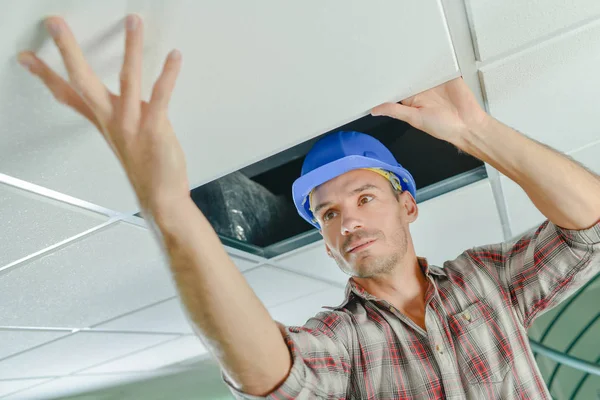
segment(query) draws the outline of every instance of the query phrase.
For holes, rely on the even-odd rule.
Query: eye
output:
[[[362,205],[367,203],[371,201],[374,197],[370,195],[363,195],[359,200],[359,204]]]
[[[322,218],[325,223],[335,216],[335,211],[329,210],[324,213]]]

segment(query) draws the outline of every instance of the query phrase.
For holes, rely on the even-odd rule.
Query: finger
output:
[[[400,104],[394,103],[385,103],[372,109],[371,114],[374,116],[386,116],[401,120],[406,122],[416,127],[415,125],[418,124],[419,118],[419,113],[418,109]]]
[[[181,53],[177,50],[173,50],[168,56],[166,60],[161,74],[155,83],[153,89],[149,106],[150,106],[150,113],[155,113],[167,110],[168,106],[181,66]]]
[[[414,96],[412,96],[401,101],[400,103],[407,106],[411,106],[412,105],[414,100],[415,100],[416,95]]]
[[[25,67],[28,68],[31,73],[40,78],[50,91],[57,101],[70,107],[93,123],[101,131],[99,124],[94,114],[89,107],[68,83],[59,75],[50,68],[32,52],[21,52],[18,57],[19,62]]]
[[[120,76],[121,102],[121,116],[137,126],[140,116],[141,79],[142,69],[143,37],[143,26],[141,18],[136,15],[131,14],[126,19],[126,32],[125,54],[124,61]]]
[[[86,60],[80,47],[77,43],[73,34],[62,18],[56,17],[51,17],[46,20],[46,27],[53,38],[59,50],[68,73],[70,82],[75,90],[89,106],[96,116],[103,119],[109,117],[112,112],[112,107],[109,92],[99,79],[93,72]]]

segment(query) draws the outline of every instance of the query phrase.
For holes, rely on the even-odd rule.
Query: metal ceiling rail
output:
[[[530,339],[530,343],[533,351],[543,355],[559,363],[593,375],[600,376],[600,366],[591,362],[574,357],[543,345],[535,341]]]
[[[584,285],[583,285],[581,289],[567,300],[562,307],[555,316],[542,333],[539,340],[540,343],[543,343],[546,338],[555,324],[574,301],[584,292],[587,287],[591,286],[594,282],[600,278],[600,274],[598,274]]]
[[[586,332],[600,317],[600,313],[595,316],[576,336],[569,344],[564,352],[557,351],[542,344],[556,325],[558,321],[563,315],[585,291],[589,287],[600,280],[600,274],[598,274],[584,285],[580,290],[568,299],[543,331],[538,341],[530,340],[531,346],[537,359],[540,354],[545,356],[558,363],[554,368],[547,383],[548,388],[550,389],[558,372],[559,368],[563,365],[569,366],[580,371],[585,372],[584,376],[580,379],[571,395],[570,399],[574,399],[577,394],[589,376],[594,375],[600,376],[600,356],[596,359],[595,363],[579,359],[568,354]]]
[[[577,335],[569,344],[564,352],[564,355],[568,356],[568,354],[583,336],[587,331],[590,328],[600,319],[600,312],[594,318],[589,321],[583,329],[581,329]],[[563,363],[560,363],[555,366],[551,375],[548,381],[548,387],[550,388],[559,370]]]
[[[586,373],[579,381],[573,391],[570,397],[570,400],[575,400],[576,396],[581,388],[583,387],[583,385],[590,375],[590,373]],[[596,364],[600,363],[600,355],[596,360],[595,362]]]

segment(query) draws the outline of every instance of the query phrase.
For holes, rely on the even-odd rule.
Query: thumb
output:
[[[416,108],[395,103],[384,103],[372,109],[371,115],[376,116],[386,116],[401,120],[413,125],[418,121],[419,117],[419,112]]]

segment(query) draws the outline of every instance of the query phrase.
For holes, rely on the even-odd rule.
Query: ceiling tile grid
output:
[[[600,76],[597,72],[600,64],[600,17],[596,22],[578,29],[514,55],[488,65],[483,65],[480,70],[490,113],[496,118],[535,139],[564,152],[570,152],[600,139],[600,130],[597,123],[598,102],[597,96],[600,91]]]
[[[29,326],[83,328],[177,295],[166,263],[154,239],[148,230],[121,221],[69,245],[26,264],[11,269],[5,272],[0,280],[0,326]]]
[[[487,110],[492,116],[532,138],[572,156],[591,170],[598,171],[597,151],[600,140],[600,130],[597,123],[597,95],[600,91],[600,78],[597,72],[600,64],[600,2],[587,0],[565,1],[559,0],[519,2],[514,0],[500,2],[464,0],[472,37],[462,42],[471,41],[480,61],[473,61],[468,54],[457,54],[460,67],[475,65],[478,72]],[[534,227],[545,219],[518,185],[501,174],[500,180],[490,176],[503,224],[510,228],[506,233],[505,240],[517,236]],[[456,29],[449,20],[451,32]],[[450,2],[444,3],[448,9]]]
[[[339,5],[314,1],[298,6],[272,1],[257,6],[230,1],[210,5],[181,0],[159,4],[144,0],[83,5],[75,0],[59,0],[19,5],[12,23],[0,25],[6,39],[0,45],[6,68],[0,72],[0,93],[16,94],[2,103],[3,133],[0,149],[0,172],[46,187],[119,213],[137,209],[137,203],[124,173],[104,141],[88,122],[56,103],[37,80],[32,80],[13,59],[17,50],[33,48],[62,73],[57,52],[38,22],[51,13],[66,15],[92,65],[112,90],[117,88],[123,45],[123,18],[126,10],[141,13],[148,27],[143,90],[147,93],[170,46],[182,49],[185,63],[173,100],[171,116],[187,156],[190,181],[194,187],[366,114],[374,104],[406,97],[459,75],[458,66],[480,76],[486,106],[493,116],[539,140],[569,154],[595,171],[599,172],[600,136],[595,119],[600,89],[600,7],[596,1],[535,0],[527,3],[464,0],[472,34],[455,55],[440,1],[392,2],[376,6],[355,0]],[[206,355],[180,307],[165,258],[147,228],[121,221],[94,231],[57,248],[0,271],[0,342],[9,346],[0,350],[0,395],[12,399],[62,395],[147,376],[127,371],[168,369]],[[502,223],[510,223],[512,233],[524,232],[543,219],[519,186],[505,178],[493,177],[419,204],[420,216],[410,227],[417,254],[440,266],[469,247],[503,241]],[[276,321],[299,326],[327,305],[339,305],[348,276],[327,256],[322,241],[269,261],[228,248],[233,260]],[[0,268],[105,223],[109,217],[0,183],[0,241],[11,245],[0,253]],[[503,194],[507,212],[498,214],[493,191]],[[415,28],[429,32],[415,40],[396,40],[413,32]],[[475,45],[480,63],[464,49]],[[112,374],[68,376],[83,371]],[[66,328],[61,331],[38,328]]]
[[[599,134],[599,140],[593,144],[587,146],[576,151],[569,153],[570,156],[578,162],[582,164],[597,175],[600,175],[600,132]]]
[[[228,252],[230,257],[233,262],[237,267],[240,272],[245,272],[250,270],[254,268],[261,263],[265,262],[265,260],[256,261],[250,258],[250,253],[242,257],[235,255],[239,252],[233,252],[229,250]]]
[[[114,373],[129,372],[150,371],[170,366],[188,359],[204,355],[208,355],[208,351],[199,338],[195,335],[189,335],[180,337],[121,358],[87,369],[80,371],[83,374],[91,374]]]
[[[536,225],[540,224],[544,221],[545,217],[535,206],[526,193],[518,184],[503,175],[500,181],[504,195],[506,199],[507,211],[513,237],[521,235]]]
[[[589,20],[600,16],[600,2],[593,0],[530,0],[526,1],[516,0],[465,0],[470,18],[475,47],[479,55],[478,60],[483,61],[507,53],[541,40],[553,34],[576,27]]]
[[[6,358],[0,362],[0,376],[4,379],[11,379],[35,377],[52,377],[70,374],[99,364],[152,346],[176,337],[175,335],[140,334],[126,333],[91,332],[80,331],[25,352]]]
[[[189,334],[193,333],[192,326],[186,315],[178,297],[159,303],[140,310],[94,326],[93,325],[92,330],[107,331],[113,331],[128,332],[126,331],[139,332],[172,333]]]
[[[12,393],[19,392],[25,389],[50,381],[50,379],[20,379],[18,380],[0,380],[0,398],[4,398],[3,396],[10,395]]]
[[[343,288],[350,276],[342,272],[334,260],[328,256],[323,240],[303,247],[295,251],[274,258],[271,262],[280,267],[308,277],[312,277]]]
[[[412,223],[409,227],[417,256],[426,257],[430,264],[441,266],[447,260],[453,260],[468,248],[486,244],[503,242],[503,232],[489,181],[485,179],[430,200],[419,203],[419,214],[416,221]]]
[[[287,326],[301,326],[305,324],[307,320],[314,316],[319,312],[328,310],[321,308],[324,306],[334,307],[340,305],[344,299],[344,289],[331,286],[323,290],[305,295],[305,296],[295,299],[274,307],[268,308],[273,319]]]
[[[276,306],[285,302],[299,298],[324,289],[328,286],[325,282],[269,265],[264,265],[244,274],[248,283],[264,305],[268,308]]]
[[[524,233],[533,227],[542,223],[546,218],[535,206],[526,193],[519,185],[502,175],[501,182],[503,191],[507,201],[507,207],[509,220],[513,231],[513,236],[516,237]],[[600,175],[600,142],[583,149],[569,154],[574,160],[584,165],[596,174]]]
[[[0,218],[2,229],[0,229],[0,243],[10,243],[10,245],[3,246],[0,252],[0,270],[9,264],[29,255],[108,221],[108,217],[100,214],[77,207],[4,184],[0,183]]]
[[[4,397],[0,397],[3,400],[47,400],[61,398],[79,393],[96,390],[104,387],[120,385],[137,381],[141,381],[153,377],[156,373],[123,373],[119,374],[115,374],[80,376],[75,375],[49,380],[36,385],[28,389],[18,391],[10,395]]]
[[[0,329],[0,342],[3,346],[0,346],[0,361],[5,358],[57,339],[64,336],[71,334],[71,330],[34,330],[12,329]],[[0,379],[2,378],[0,374]]]

